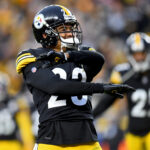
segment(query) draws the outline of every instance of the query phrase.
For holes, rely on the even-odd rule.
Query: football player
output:
[[[145,150],[150,150],[150,38],[147,34],[143,33],[138,33],[138,32],[130,35],[127,39],[127,54],[129,62],[127,63],[117,65],[112,72],[110,79],[111,83],[125,83],[135,88],[136,90],[137,91],[127,93],[128,113],[129,122],[128,127],[128,131],[126,135],[126,141],[128,149],[129,150],[143,150],[145,146]],[[111,96],[105,95],[105,96],[101,98],[101,100],[93,111],[94,117],[96,118],[116,100],[116,98]]]
[[[31,121],[29,113],[28,108],[24,100],[19,97],[10,97],[8,93],[8,84],[9,79],[7,75],[1,72],[0,73],[0,149],[3,150],[31,150],[33,147],[34,139],[32,134],[31,125]]]
[[[22,73],[26,84],[33,96],[34,103],[39,113],[39,127],[37,140],[34,148],[40,150],[48,149],[55,150],[68,149],[75,150],[82,149],[91,150],[93,149],[102,150],[97,140],[97,135],[93,123],[93,119],[91,105],[88,95],[95,93],[101,93],[105,92],[111,94],[122,97],[122,93],[134,89],[126,85],[115,85],[111,84],[89,83],[92,79],[101,69],[104,63],[104,58],[102,54],[96,52],[91,48],[84,47],[79,52],[79,46],[82,42],[82,32],[79,23],[74,15],[66,8],[60,5],[50,5],[39,11],[35,16],[32,27],[37,42],[41,43],[42,47],[35,49],[31,49],[20,52],[17,57],[16,64],[16,69],[18,73]]]

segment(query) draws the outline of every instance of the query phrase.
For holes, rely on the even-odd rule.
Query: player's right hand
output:
[[[104,93],[114,96],[119,98],[123,98],[123,94],[131,91],[135,91],[136,90],[132,87],[126,84],[112,84],[108,83],[110,84],[103,84]]]
[[[66,61],[64,53],[62,52],[48,51],[50,52],[42,54],[35,59],[40,60],[49,60],[51,62],[62,62]]]

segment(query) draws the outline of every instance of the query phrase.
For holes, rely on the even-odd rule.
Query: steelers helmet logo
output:
[[[34,21],[34,25],[36,29],[41,29],[45,23],[44,15],[42,14],[38,14],[40,15],[35,16]]]

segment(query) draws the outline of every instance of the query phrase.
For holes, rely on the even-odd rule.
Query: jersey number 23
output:
[[[48,103],[48,109],[56,107],[65,106],[67,105],[65,104],[67,104],[65,99],[61,100],[57,100],[58,96],[56,96],[52,95],[49,100]],[[82,77],[82,78],[81,82],[85,82],[87,77],[86,78],[86,74],[84,70],[78,67],[77,67],[73,69],[72,74],[72,79],[78,79],[78,77],[79,73]],[[72,96],[71,99],[74,105],[81,106],[85,105],[87,103],[88,97],[87,95],[83,95],[80,100],[77,96]],[[61,68],[55,68],[52,70],[54,74],[59,74],[60,78],[65,79],[67,79],[67,74],[65,70]]]

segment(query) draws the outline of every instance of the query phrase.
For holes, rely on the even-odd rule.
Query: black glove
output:
[[[40,56],[35,59],[38,60],[48,60],[52,63],[59,63],[57,62],[61,63],[66,61],[65,54],[62,52],[49,51],[48,53],[44,53],[40,55]]]
[[[123,93],[126,93],[131,91],[135,91],[136,90],[132,87],[126,84],[105,84],[103,85],[104,91],[104,93],[114,96],[119,98],[123,98]]]

